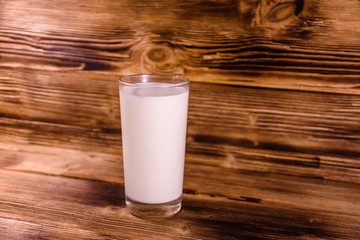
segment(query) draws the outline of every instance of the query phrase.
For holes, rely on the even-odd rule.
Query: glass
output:
[[[185,76],[170,74],[141,74],[124,76],[120,79],[119,84],[121,119],[125,189],[125,199],[128,210],[133,215],[141,217],[169,217],[179,212],[181,208],[185,157],[186,132],[189,88],[189,81]]]

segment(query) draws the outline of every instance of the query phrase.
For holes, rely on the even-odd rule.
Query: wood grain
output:
[[[233,87],[192,83],[191,87],[188,126],[188,152],[198,155],[194,162],[231,168],[271,172],[354,182],[360,182],[359,176],[360,142],[359,132],[360,116],[359,112],[360,100],[359,95],[340,95],[334,94]],[[120,119],[117,87],[112,83],[101,82],[102,88],[93,88],[96,80],[86,88],[87,80],[83,84],[83,92],[90,92],[81,96],[82,102],[69,106],[70,110],[52,107],[63,104],[63,97],[54,98],[49,102],[49,97],[43,95],[49,87],[41,88],[30,97],[23,99],[25,109],[11,108],[12,113],[4,114],[0,119],[2,135],[2,141],[41,145],[121,155]],[[97,95],[109,100],[92,105],[87,104]],[[40,116],[39,105],[30,102],[44,97]],[[58,88],[59,96],[72,94],[64,88]],[[63,86],[67,80],[53,82]],[[108,98],[103,89],[108,89]],[[25,119],[15,119],[20,115]],[[79,109],[74,115],[70,113]]]
[[[358,187],[339,185],[329,182],[325,186],[319,182],[314,185],[314,191],[308,190],[307,196],[312,197],[313,204],[309,206],[307,201],[300,199],[290,202],[281,201],[281,187],[272,183],[265,184],[279,189],[258,189],[259,193],[265,194],[266,190],[272,192],[262,199],[243,197],[239,199],[230,199],[220,196],[210,196],[193,192],[184,194],[184,207],[180,214],[171,219],[163,220],[142,220],[127,214],[124,205],[124,194],[122,186],[102,182],[90,181],[27,173],[0,170],[0,175],[3,180],[0,185],[2,194],[0,198],[2,214],[0,220],[3,224],[0,230],[1,235],[15,237],[8,232],[17,232],[17,239],[35,239],[39,238],[52,239],[65,239],[69,238],[86,239],[142,238],[173,239],[236,239],[243,238],[266,239],[285,239],[284,236],[300,239],[325,237],[329,239],[349,239],[359,237],[359,212],[354,200],[359,200]],[[256,180],[260,175],[252,177],[234,172],[239,183],[245,180]],[[293,182],[299,189],[308,183]],[[347,208],[338,208],[347,204]],[[323,209],[317,206],[328,206]],[[243,195],[248,188],[242,190]],[[316,186],[323,186],[317,190]],[[334,208],[330,205],[339,206]]]
[[[41,1],[5,0],[0,2],[0,46],[2,71],[7,67],[25,69],[37,69],[53,71],[74,71],[87,70],[121,75],[137,72],[171,72],[184,73],[194,81],[250,86],[359,94],[359,31],[357,26],[360,19],[357,13],[360,6],[359,1],[351,0],[345,2],[312,0],[306,1],[226,1],[146,1],[103,1],[93,0],[83,3],[71,1],[54,1],[51,5]]]
[[[360,1],[288,0],[221,0],[188,1],[94,0],[83,1],[65,0],[44,1],[0,0],[0,179],[0,239],[356,239],[360,238],[360,91],[360,28]],[[144,220],[133,217],[125,211],[124,198],[120,118],[117,80],[121,75],[144,72],[185,74],[191,79],[183,209],[180,214],[170,219]]]
[[[357,132],[359,121],[358,107],[360,100],[358,95],[343,95],[313,92],[274,90],[199,83],[191,83],[187,149],[184,187],[185,197],[183,214],[169,222],[156,222],[125,230],[126,226],[133,226],[138,220],[129,220],[123,205],[123,175],[121,151],[120,121],[106,122],[106,128],[79,121],[59,123],[60,113],[50,113],[41,118],[23,111],[24,120],[13,118],[21,113],[1,117],[0,167],[4,173],[18,175],[12,181],[45,181],[49,178],[66,186],[81,182],[71,193],[64,191],[63,198],[71,198],[64,212],[51,208],[40,214],[34,214],[37,210],[24,207],[15,212],[6,210],[11,216],[3,217],[4,226],[16,228],[8,233],[27,234],[55,239],[59,231],[65,231],[60,238],[100,238],[105,236],[133,238],[156,233],[146,232],[163,224],[160,237],[176,239],[180,232],[182,237],[199,238],[215,239],[221,236],[230,239],[246,238],[273,239],[293,237],[304,238],[351,239],[359,235],[358,222],[360,209],[357,203],[360,199],[359,158],[359,138]],[[118,196],[110,195],[107,201],[117,201],[115,216],[120,210],[122,222],[113,217],[109,221],[107,215],[99,217],[106,224],[94,229],[95,218],[87,215],[76,215],[82,208],[77,205],[87,200],[72,200],[73,193],[93,201],[85,192],[92,183],[107,186],[116,186]],[[19,197],[10,194],[4,202],[9,202],[13,196],[27,202],[27,194],[41,198],[49,194],[51,199],[59,197],[52,197],[54,185],[40,193],[37,185],[28,190],[19,187]],[[84,117],[95,109],[86,100],[77,105]],[[117,89],[104,86],[112,97],[116,95]],[[100,109],[119,104],[115,97],[112,104],[99,105]],[[113,229],[116,224],[118,230],[102,235],[109,228]],[[91,90],[83,89],[90,92],[99,90],[88,85]],[[59,223],[55,218],[70,219]],[[86,204],[86,208],[92,205],[98,206],[96,202]],[[102,191],[97,197],[107,197]],[[33,104],[28,104],[27,110],[32,108]]]

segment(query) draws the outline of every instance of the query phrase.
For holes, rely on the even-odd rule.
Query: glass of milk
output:
[[[126,206],[131,214],[141,217],[169,217],[180,211],[181,207],[183,183],[186,135],[189,86],[189,81],[185,76],[170,74],[141,74],[137,75],[130,75],[122,77],[119,82],[121,120],[125,189]]]

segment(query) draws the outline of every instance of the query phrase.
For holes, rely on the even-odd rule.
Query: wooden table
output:
[[[165,0],[147,1],[91,0],[85,1],[63,0],[46,1],[2,0],[0,4],[0,239],[289,239],[360,239],[360,158],[359,23],[359,1],[210,1]],[[184,74],[191,79],[190,92],[187,146],[183,201],[183,208],[179,214],[169,219],[141,219],[128,214],[125,207],[118,88],[117,80],[122,75],[137,72],[175,72]]]
[[[139,219],[127,213],[124,203],[124,195],[120,129],[91,129],[57,123],[41,124],[32,121],[1,118],[2,141],[0,147],[1,160],[0,205],[0,234],[3,239],[356,239],[360,237],[360,194],[358,152],[344,150],[347,146],[342,146],[341,134],[330,130],[322,131],[329,126],[315,126],[314,122],[325,123],[324,116],[317,116],[318,108],[302,113],[318,97],[323,97],[332,102],[332,95],[313,93],[297,93],[298,97],[294,98],[277,90],[254,89],[200,84],[193,83],[191,87],[187,149],[183,202],[183,208],[180,214],[168,219]],[[297,138],[290,139],[284,130],[298,132]],[[317,138],[336,134],[334,141]],[[349,123],[336,125],[343,129],[354,120],[348,119]],[[355,102],[360,99],[348,96],[348,102]],[[350,105],[342,105],[342,111],[351,109]],[[336,114],[332,114],[328,121],[336,121]],[[204,133],[202,129],[211,127],[213,131]],[[300,125],[308,121],[309,125]],[[244,135],[248,138],[236,137]]]

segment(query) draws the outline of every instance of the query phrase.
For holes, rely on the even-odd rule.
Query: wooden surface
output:
[[[360,2],[356,0],[239,1],[231,0],[215,1],[161,0],[153,1],[91,0],[85,1],[63,0],[48,1],[0,0],[0,239],[360,239],[360,89]],[[146,220],[133,217],[126,212],[124,198],[120,119],[117,79],[122,75],[140,72],[171,72],[184,74],[191,79],[183,207],[179,215],[169,219]]]

